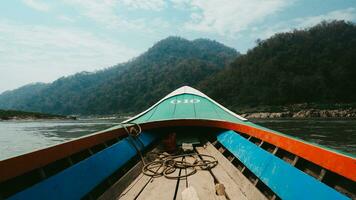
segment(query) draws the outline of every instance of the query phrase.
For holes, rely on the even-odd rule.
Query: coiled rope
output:
[[[209,170],[215,167],[218,163],[215,157],[205,154],[191,153],[176,155],[171,155],[167,153],[155,153],[151,152],[150,154],[156,154],[156,158],[153,162],[146,163],[139,147],[137,146],[135,141],[139,141],[143,149],[144,145],[139,138],[139,136],[142,130],[139,124],[133,123],[127,123],[125,124],[121,124],[124,128],[128,135],[130,139],[129,141],[138,153],[140,157],[143,164],[142,173],[153,178],[155,178],[163,176],[169,179],[178,179],[187,177],[192,175],[196,173],[198,168],[205,170]],[[175,171],[181,169],[190,169],[190,172],[183,175],[176,176],[172,175]],[[187,162],[185,157],[190,157],[194,158],[194,162]]]
[[[178,179],[190,176],[196,173],[198,168],[204,170],[208,170],[213,168],[219,163],[213,156],[203,154],[193,153],[176,155],[172,155],[165,153],[154,153],[158,155],[157,159],[144,165],[142,169],[142,173],[148,176],[155,178],[163,176],[169,179]],[[172,175],[175,171],[181,169],[190,169],[190,172],[183,175],[176,176]],[[190,157],[194,158],[194,162],[187,162],[185,157]],[[205,158],[211,158],[209,159],[203,159]]]

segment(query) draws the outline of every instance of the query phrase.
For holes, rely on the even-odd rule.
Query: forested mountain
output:
[[[348,23],[341,21],[334,21],[332,22],[323,22],[311,28],[304,30],[297,30],[287,33],[279,33],[264,41],[259,41],[258,45],[245,55],[239,57],[228,67],[213,77],[201,83],[200,88],[223,104],[233,108],[237,108],[245,105],[249,106],[266,105],[282,105],[304,103],[319,103],[324,104],[347,103],[356,103],[356,25],[352,23]]]
[[[170,37],[157,43],[146,52],[133,60],[107,69],[91,73],[87,72],[80,73],[67,77],[60,78],[51,84],[37,84],[25,86],[16,90],[6,92],[0,95],[0,108],[61,114],[106,114],[139,111],[155,102],[160,98],[178,87],[185,85],[197,86],[198,82],[223,69],[223,67],[234,60],[239,55],[236,51],[217,42],[205,39],[199,39],[191,41],[177,37]]]
[[[356,24],[341,21],[324,22],[308,29],[276,34],[268,39],[258,42],[257,46],[241,56],[233,49],[211,40],[199,39],[192,41],[176,37],[170,37],[157,43],[146,52],[133,60],[96,72],[84,72],[59,79],[50,84],[32,84],[0,95],[0,108],[61,114],[103,114],[137,112],[146,108],[174,89],[184,85],[189,85],[197,88],[228,107],[236,109],[246,106],[250,107],[264,105],[286,105],[304,103],[331,104],[356,102]]]
[[[11,91],[7,91],[3,92],[0,96],[0,104],[2,108],[13,108],[17,107],[20,109],[24,109],[27,102],[31,102],[31,98],[39,93],[48,86],[48,84],[42,83],[33,83],[21,87],[15,90]],[[21,105],[21,107],[17,106]]]

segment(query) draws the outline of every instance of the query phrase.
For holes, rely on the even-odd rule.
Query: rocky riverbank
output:
[[[9,120],[33,120],[48,119],[59,120],[72,119],[76,119],[76,117],[72,116],[57,115],[44,113],[32,112],[28,112],[12,110],[0,110],[0,121]]]
[[[304,110],[294,111],[270,112],[258,112],[244,113],[240,115],[244,117],[247,118],[265,119],[270,118],[356,118],[356,109],[306,109],[302,109]]]
[[[69,116],[67,117],[43,117],[27,116],[14,116],[12,117],[0,117],[0,121],[18,120],[25,121],[42,120],[75,120],[78,118]]]

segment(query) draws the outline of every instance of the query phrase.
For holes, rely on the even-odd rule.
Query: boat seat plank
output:
[[[209,142],[207,144],[206,142],[206,147],[204,152],[209,153],[209,155],[213,156],[217,159],[219,163],[217,166],[220,170],[218,171],[224,171],[234,182],[239,189],[247,198],[248,199],[261,200],[265,200],[268,198],[262,194],[241,172],[225,157]],[[226,178],[221,177],[217,174],[217,178],[219,181],[219,178],[224,180]],[[213,173],[218,170],[213,169]],[[229,191],[227,186],[227,192]]]
[[[279,196],[283,199],[349,199],[349,198],[340,193],[316,179],[306,174],[293,166],[261,148],[257,146],[240,135],[233,131],[224,131],[217,136],[218,141],[234,155],[238,159],[265,184]]]

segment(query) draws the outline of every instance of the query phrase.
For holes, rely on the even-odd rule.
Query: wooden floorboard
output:
[[[209,172],[208,170],[198,169],[195,174],[187,178],[188,186],[194,188],[200,200],[209,200],[238,199],[245,200],[250,199],[263,200],[267,199],[240,171],[212,145],[208,143],[205,148],[201,147],[196,148],[199,153],[211,155],[215,157],[218,160],[219,164]],[[179,181],[176,179],[168,179],[164,177],[153,178],[140,174],[126,189],[118,198],[126,200],[131,200],[135,199],[142,200],[151,200],[172,199],[181,200],[183,190],[187,188],[185,178],[181,178]],[[224,184],[226,196],[219,196],[216,194],[215,185],[216,182]],[[198,157],[195,158],[191,157],[184,157],[187,161],[192,163],[196,159],[201,159]],[[184,169],[181,170],[181,176],[186,173]],[[177,170],[173,175],[179,175],[179,170]],[[216,181],[213,180],[215,176]]]
[[[181,200],[182,198],[182,193],[185,188],[186,190],[187,185],[186,187],[187,183],[186,184],[187,179],[185,178],[180,178],[179,182],[178,180],[178,185],[177,189],[176,196],[175,200]],[[181,175],[185,175],[186,174],[186,170],[182,169],[181,171]],[[182,159],[185,160],[185,159],[186,158]]]
[[[219,162],[218,165],[211,169],[211,171],[214,175],[219,183],[223,184],[225,188],[226,196],[230,199],[236,199],[247,200],[247,198],[243,193],[239,187],[233,180],[226,172]],[[209,152],[205,149],[202,147],[197,147],[197,151],[199,152],[197,153],[210,155],[210,152]]]
[[[122,177],[115,183],[102,195],[97,199],[100,200],[110,200],[118,198],[121,193],[130,185],[132,180],[139,176],[141,173],[142,165],[143,167],[142,162],[139,162],[132,168]]]
[[[210,143],[208,142],[206,146],[206,151],[203,152],[209,152],[209,154],[213,156],[217,159],[219,163],[218,165],[220,169],[219,171],[224,171],[230,178],[232,180],[235,182],[237,188],[239,188],[241,192],[247,199],[260,200],[265,200],[267,199],[243,174],[226,158]],[[223,180],[223,177],[220,178]]]
[[[142,193],[138,196],[137,200],[165,200],[165,199],[169,200],[173,199],[177,182],[177,179],[167,179],[167,178],[162,176],[162,177],[157,178],[153,178],[143,190]],[[180,170],[176,170],[172,175],[173,176],[178,176]]]
[[[145,175],[141,174],[125,189],[117,199],[128,200],[134,200],[142,191],[149,182],[151,178]]]
[[[214,179],[210,173],[209,171],[205,170],[198,169],[196,173],[193,175],[188,177],[188,186],[194,188],[198,195],[199,199],[204,200],[213,200],[222,199],[216,195],[215,190],[215,186]],[[190,157],[187,157],[187,161],[190,162],[194,162],[194,158]]]

